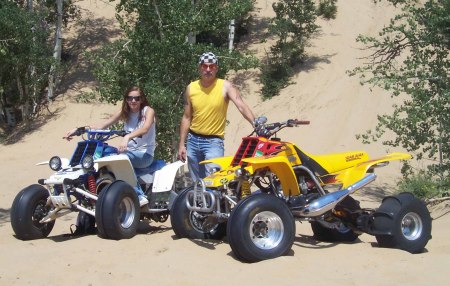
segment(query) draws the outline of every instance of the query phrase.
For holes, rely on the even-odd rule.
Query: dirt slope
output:
[[[337,244],[318,242],[312,238],[309,222],[297,223],[297,234],[292,250],[287,256],[254,264],[241,263],[233,255],[227,241],[193,241],[185,239],[176,239],[169,223],[141,223],[138,235],[132,239],[119,241],[104,240],[94,235],[76,238],[65,237],[75,216],[71,215],[59,219],[48,239],[32,241],[21,241],[16,239],[10,226],[9,213],[13,199],[20,189],[49,175],[50,171],[46,166],[33,166],[38,162],[46,160],[56,154],[70,154],[75,146],[74,142],[68,143],[60,139],[67,129],[101,120],[118,107],[101,104],[75,104],[71,98],[82,89],[88,90],[95,84],[86,77],[87,71],[75,78],[64,95],[50,108],[56,115],[14,145],[0,146],[0,177],[2,184],[0,195],[0,285],[131,285],[135,284],[168,285],[400,285],[447,285],[446,272],[450,265],[450,216],[441,216],[446,210],[434,213],[433,236],[424,253],[413,255],[399,250],[378,248],[374,237],[364,234],[353,244]],[[284,90],[280,96],[266,102],[259,100],[259,86],[251,72],[240,76],[245,79],[241,92],[257,114],[267,116],[271,122],[293,118],[312,120],[310,126],[286,130],[280,135],[283,139],[294,141],[311,154],[360,149],[367,150],[375,156],[385,154],[385,148],[378,144],[364,146],[354,138],[356,134],[374,126],[377,114],[389,110],[392,102],[381,89],[370,93],[368,88],[359,86],[358,79],[348,77],[344,72],[358,65],[363,54],[354,40],[359,33],[373,34],[392,16],[393,10],[389,5],[375,6],[371,0],[338,0],[338,19],[329,22],[323,21],[321,34],[312,41],[308,52],[311,56],[306,69],[302,69],[295,79],[295,83]],[[376,206],[383,195],[382,186],[393,187],[400,166],[393,164],[379,171],[379,181],[359,194],[363,206]],[[88,16],[102,30],[114,29],[111,21],[115,11],[109,2],[87,0],[79,2],[92,14]],[[234,108],[230,109],[226,140],[226,153],[232,154],[243,136],[249,134],[249,128]],[[260,21],[272,14],[271,1],[258,0],[255,18]],[[251,47],[260,56],[264,49],[254,41]],[[98,44],[107,39],[102,33],[90,33],[99,37]],[[249,40],[259,37],[255,29]],[[90,39],[95,47],[96,37]]]

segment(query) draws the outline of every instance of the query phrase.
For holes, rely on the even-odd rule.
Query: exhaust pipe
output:
[[[372,173],[365,176],[364,178],[350,186],[345,189],[334,192],[333,193],[329,193],[311,202],[301,209],[292,211],[294,216],[309,217],[314,217],[319,216],[335,208],[335,206],[349,195],[354,193],[359,189],[374,181],[376,178],[376,174]]]

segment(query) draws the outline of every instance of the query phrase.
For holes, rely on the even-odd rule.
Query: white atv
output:
[[[30,185],[19,192],[14,200],[11,210],[11,224],[17,238],[24,240],[37,239],[47,237],[55,225],[55,219],[72,212],[80,212],[93,226],[96,222],[99,237],[111,239],[121,239],[133,237],[136,233],[139,221],[143,219],[151,219],[158,222],[163,222],[167,220],[173,200],[177,195],[177,191],[185,187],[180,169],[185,163],[178,161],[167,165],[161,160],[155,160],[149,168],[134,170],[127,155],[117,153],[118,149],[109,145],[105,141],[120,136],[125,136],[128,132],[121,130],[91,130],[82,126],[72,134],[78,136],[86,134],[86,138],[79,142],[70,160],[54,156],[47,162],[38,163],[38,165],[48,164],[55,173],[47,179],[39,179],[37,184]],[[150,203],[140,207],[137,194],[134,188],[139,183]]]

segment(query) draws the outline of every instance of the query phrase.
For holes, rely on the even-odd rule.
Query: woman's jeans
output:
[[[128,150],[125,154],[128,156],[130,160],[133,167],[134,168],[145,168],[150,166],[153,161],[153,156],[149,154],[144,151],[136,150],[130,151],[132,150]],[[139,195],[137,196],[144,195],[144,193],[142,189],[139,184],[138,182],[135,188],[136,192]]]
[[[223,139],[216,137],[207,137],[195,135],[191,133],[188,133],[187,142],[187,148],[188,166],[190,175],[195,183],[199,178],[204,178],[212,173],[212,168],[221,166],[212,163],[204,164],[199,164],[201,161],[225,156],[224,155],[224,143]]]

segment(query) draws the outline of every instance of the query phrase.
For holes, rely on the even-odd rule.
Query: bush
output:
[[[285,63],[264,63],[261,68],[261,83],[263,84],[262,91],[263,98],[264,100],[272,98],[274,96],[278,95],[280,90],[285,87],[289,85],[291,74],[292,76],[292,69],[289,64]]]
[[[318,6],[317,13],[318,16],[321,16],[326,19],[335,19],[336,17],[337,12],[337,8],[336,4],[337,0],[321,0]]]
[[[427,172],[421,170],[421,172],[411,175],[404,179],[399,183],[399,192],[411,192],[416,196],[422,199],[429,199],[431,198],[448,196],[450,191],[450,180],[448,177],[443,179],[438,179]]]
[[[270,98],[279,94],[280,90],[290,84],[290,79],[294,74],[294,68],[299,66],[305,57],[305,47],[309,39],[318,31],[319,27],[316,23],[317,13],[314,1],[286,0],[282,0],[272,4],[276,16],[270,20],[269,27],[269,34],[278,40],[271,48],[267,56],[266,62],[261,68],[261,83],[264,85],[261,91],[264,99]]]

